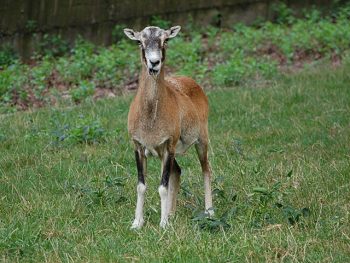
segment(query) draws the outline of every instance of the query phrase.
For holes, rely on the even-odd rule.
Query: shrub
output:
[[[29,82],[28,74],[29,70],[29,66],[19,63],[21,62],[15,62],[0,72],[0,103],[10,103],[14,92],[21,93],[25,93],[25,83]]]
[[[83,80],[79,83],[78,87],[70,90],[70,93],[72,97],[72,100],[77,103],[93,95],[95,90],[95,85],[93,82],[85,80]]]
[[[191,42],[187,41],[181,37],[176,38],[169,42],[170,47],[168,53],[168,57],[166,62],[169,67],[176,69],[176,74],[189,76],[196,77],[197,80],[201,80],[205,75],[205,73],[208,68],[206,61],[202,61],[204,57],[202,44],[201,39],[201,35],[197,34],[192,36]]]
[[[266,78],[270,78],[277,73],[277,68],[275,63],[263,60],[259,60],[252,57],[246,57],[243,51],[236,51],[226,62],[218,65],[213,69],[212,75],[214,84],[221,86],[225,86],[236,85],[240,84],[244,81],[249,79]]]
[[[121,40],[125,37],[123,30],[123,29],[127,27],[125,24],[119,24],[115,25],[112,31],[112,37],[114,42],[117,42]]]
[[[65,54],[69,51],[69,47],[68,42],[61,37],[61,35],[56,35],[44,34],[43,38],[42,39],[38,44],[37,51],[39,55],[48,56],[61,56]]]
[[[285,2],[282,1],[272,4],[272,10],[274,14],[274,21],[280,24],[291,24],[295,21],[294,20],[293,10],[289,8]]]
[[[260,23],[255,26],[236,24],[232,30],[224,30],[211,26],[198,28],[194,25],[193,19],[189,18],[188,23],[183,28],[183,33],[169,42],[166,64],[170,71],[180,75],[190,76],[201,82],[209,83],[226,86],[240,84],[249,80],[270,79],[277,71],[277,64],[286,65],[300,64],[304,61],[326,57],[342,56],[350,47],[350,5],[340,8],[335,12],[330,12],[330,16],[325,17],[316,9],[308,10],[303,19],[295,18],[292,12],[283,1],[273,7],[278,14],[276,23],[268,22]],[[19,62],[11,47],[3,47],[0,52],[0,104],[8,106],[24,103],[30,105],[31,100],[45,100],[50,88],[62,87],[56,91],[68,90],[75,102],[80,102],[93,95],[95,88],[121,89],[125,83],[135,80],[140,68],[139,53],[135,43],[126,39],[123,34],[124,25],[119,24],[114,27],[113,36],[116,43],[107,48],[103,47],[97,47],[91,43],[80,38],[75,43],[70,51],[68,45],[59,35],[44,35],[39,45],[37,57],[34,64],[30,66]],[[155,15],[152,19],[152,24],[165,28],[171,27],[171,23]],[[27,24],[27,32],[35,32],[37,27],[33,21]]]
[[[6,67],[14,63],[18,58],[18,57],[13,48],[8,45],[6,45],[0,49],[0,71],[1,69],[1,68]]]
[[[151,19],[151,25],[153,26],[157,26],[163,29],[167,29],[171,26],[171,22],[163,19],[159,16],[152,16]]]
[[[94,69],[94,48],[95,48],[93,44],[87,41],[83,40],[79,38],[76,42],[74,47],[71,52],[73,54],[69,57],[65,56],[58,59],[56,66],[56,68],[63,81],[68,84],[69,83],[77,85],[81,80],[91,77]]]

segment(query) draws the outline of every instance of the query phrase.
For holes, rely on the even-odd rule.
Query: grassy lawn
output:
[[[177,214],[172,218],[170,227],[165,231],[159,229],[160,203],[157,189],[160,179],[160,162],[154,158],[149,161],[148,189],[145,203],[146,223],[141,231],[130,231],[136,200],[136,170],[132,147],[127,134],[126,121],[130,96],[84,103],[72,108],[51,108],[0,116],[1,129],[0,134],[0,261],[39,262],[75,261],[80,262],[127,262],[131,261],[152,262],[264,262],[268,261],[305,262],[345,262],[350,260],[350,226],[349,221],[350,199],[350,62],[335,69],[328,66],[314,68],[291,76],[283,76],[262,88],[251,87],[208,91],[211,108],[210,122],[211,144],[210,157],[214,176],[213,187],[216,217],[210,220],[202,216],[204,194],[200,168],[193,149],[178,159],[183,171]]]

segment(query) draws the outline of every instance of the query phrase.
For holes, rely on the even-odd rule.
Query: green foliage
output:
[[[70,144],[80,144],[78,143],[93,144],[100,143],[105,141],[106,135],[107,133],[99,121],[90,119],[82,115],[80,115],[74,124],[66,124],[56,123],[53,131],[52,132],[53,138],[52,142],[54,145],[58,145],[63,142]]]
[[[336,16],[338,16],[338,18],[343,19],[341,20],[346,19],[350,19],[350,4],[348,3],[343,7],[339,8],[337,14],[336,12]]]
[[[95,91],[95,86],[93,82],[90,82],[86,80],[82,80],[79,84],[77,88],[73,89],[70,90],[70,93],[74,102],[78,103],[87,98],[93,95]]]
[[[105,178],[93,178],[90,183],[77,184],[73,184],[71,187],[74,192],[78,193],[81,199],[86,205],[88,207],[102,206],[106,207],[111,203],[120,204],[124,203],[127,199],[125,196],[124,186],[125,184],[125,178],[107,175]]]
[[[212,26],[208,26],[206,29],[206,32],[205,32],[208,38],[208,46],[211,47],[215,44],[216,38],[218,35],[220,31],[221,30],[217,27]]]
[[[94,68],[94,47],[91,43],[81,39],[77,39],[75,46],[72,50],[72,55],[69,57],[62,57],[58,59],[56,66],[58,72],[62,78],[65,83],[71,83],[76,85],[82,80],[88,78],[92,75]]]
[[[118,24],[114,26],[112,33],[113,41],[116,42],[117,42],[121,40],[125,37],[125,35],[123,31],[123,29],[127,28],[128,27],[124,24]]]
[[[48,78],[49,78],[54,67],[54,65],[50,57],[44,57],[42,61],[40,67],[35,67],[31,69],[29,78],[30,84],[31,87],[35,94],[37,98],[41,98],[42,92],[47,88],[47,84]]]
[[[178,37],[170,41],[169,40],[169,44],[168,57],[166,62],[168,66],[176,69],[176,74],[183,75],[192,76],[192,77],[196,76],[196,79],[199,80],[203,79],[208,68],[205,59],[202,48],[201,38],[202,37],[198,34],[192,36],[191,42],[187,41],[183,37]]]
[[[69,47],[68,42],[61,37],[61,35],[57,35],[45,34],[41,40],[38,44],[37,52],[41,55],[48,56],[61,56],[67,53],[69,49]]]
[[[100,48],[96,50],[92,44],[86,41],[79,40],[72,50],[72,55],[69,57],[63,57],[59,59],[56,66],[59,73],[65,83],[73,83],[77,86],[81,80],[91,80],[95,82],[98,87],[114,88],[122,84],[124,80],[134,76],[139,67],[138,62],[138,54],[135,50],[135,46],[123,40],[108,48]]]
[[[226,218],[225,217],[219,218],[210,217],[206,214],[208,213],[201,212],[195,216],[195,217],[191,219],[197,224],[200,229],[209,231],[213,232],[230,228],[230,225],[226,222]]]
[[[254,228],[260,228],[270,224],[274,224],[282,222],[284,220],[291,225],[298,224],[296,223],[302,224],[302,217],[308,217],[310,214],[310,209],[305,207],[301,209],[296,208],[289,204],[285,204],[285,200],[294,192],[290,184],[289,179],[284,182],[276,182],[270,189],[263,187],[254,187],[252,193],[249,194],[249,204],[253,210],[252,213],[254,218],[251,223]]]
[[[133,42],[131,43],[125,40],[123,40],[107,49],[100,49],[99,54],[95,58],[95,74],[93,78],[99,86],[110,88],[120,87],[124,81],[134,77],[138,73],[140,65],[139,58],[139,54]]]
[[[10,45],[4,45],[0,50],[0,70],[4,67],[8,66],[15,63],[15,62],[18,58],[15,52],[12,47],[8,46]]]
[[[260,78],[266,79],[270,79],[277,74],[277,69],[276,65],[272,62],[265,61],[256,59],[252,57],[246,57],[243,51],[235,51],[231,56],[225,63],[217,65],[212,72],[213,84],[220,86],[229,86],[242,84],[243,81],[250,80],[256,80]]]
[[[295,21],[294,20],[293,10],[287,6],[287,5],[284,1],[280,1],[272,4],[272,12],[274,13],[275,17],[275,21],[280,24],[291,24]]]
[[[151,19],[151,25],[153,26],[157,26],[161,28],[166,30],[167,29],[171,27],[171,21],[168,21],[163,19],[159,16],[152,16]]]
[[[22,93],[26,93],[25,88],[24,90],[25,85],[28,81],[29,67],[17,61],[13,64],[12,64],[0,72],[0,102],[5,103],[10,103],[12,99],[13,92]]]
[[[283,1],[273,7],[279,15],[276,23],[268,22],[260,23],[256,26],[248,26],[241,24],[237,24],[230,30],[224,30],[211,26],[198,28],[194,26],[193,19],[189,18],[188,24],[183,26],[183,32],[169,42],[166,64],[172,74],[191,76],[205,86],[229,86],[268,80],[280,76],[279,71],[287,67],[300,68],[305,64],[321,59],[328,60],[338,56],[340,62],[346,51],[350,50],[350,12],[349,4],[337,9],[328,16],[323,15],[316,9],[312,9],[305,12],[304,18],[295,18],[290,10]],[[11,48],[5,48],[0,51],[0,105],[10,110],[9,105],[25,105],[29,107],[39,101],[43,105],[50,102],[52,93],[56,93],[58,97],[68,90],[74,102],[79,102],[92,95],[94,89],[107,88],[118,94],[128,83],[135,83],[140,69],[140,55],[136,44],[126,38],[123,34],[124,25],[119,24],[114,27],[113,33],[116,43],[108,47],[98,47],[87,41],[79,38],[70,50],[67,43],[58,35],[45,35],[39,45],[38,53],[34,64],[29,66],[18,61]],[[158,17],[152,17],[152,23],[163,28],[168,28],[172,24]],[[35,23],[28,23],[29,29],[34,30]],[[88,85],[81,83],[94,83]]]

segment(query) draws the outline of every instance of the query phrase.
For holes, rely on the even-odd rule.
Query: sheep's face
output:
[[[139,44],[141,51],[142,57],[142,61],[147,68],[150,75],[158,75],[163,65],[165,58],[165,50],[167,41],[177,35],[181,28],[180,26],[171,27],[169,30],[164,30],[158,27],[150,26],[145,28],[140,32],[136,32],[131,29],[124,29],[124,33],[131,39],[135,41]]]

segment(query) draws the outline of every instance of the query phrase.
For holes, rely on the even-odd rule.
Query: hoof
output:
[[[142,225],[143,227],[144,222],[143,220],[139,220],[135,219],[131,227],[129,228],[135,230],[141,229]]]
[[[214,216],[214,209],[212,207],[208,209],[204,212],[210,217]]]
[[[160,223],[160,227],[164,229],[167,228],[168,224],[169,224],[168,221],[169,220],[162,219]]]

